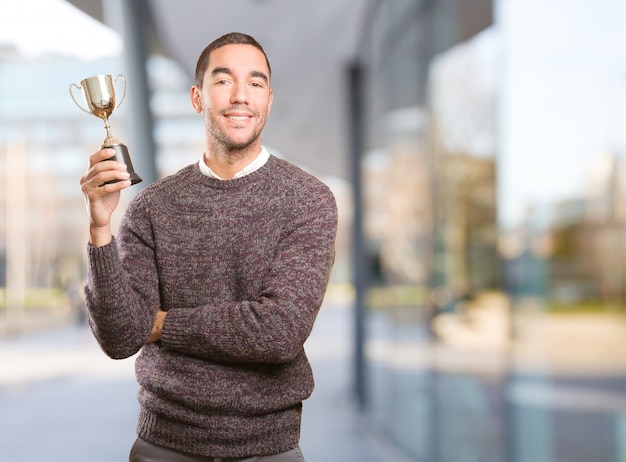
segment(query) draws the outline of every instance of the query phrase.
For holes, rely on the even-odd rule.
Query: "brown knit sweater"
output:
[[[212,457],[239,457],[274,454],[294,448],[299,440],[302,401],[310,395],[314,386],[312,372],[303,348],[322,302],[334,257],[337,211],[333,195],[323,183],[293,165],[272,156],[262,168],[242,178],[223,181],[202,176],[196,163],[147,187],[134,198],[127,209],[116,240],[104,247],[88,247],[89,272],[86,290],[89,323],[101,347],[111,358],[126,358],[142,350],[136,361],[140,408],[138,436],[155,444]],[[160,341],[145,345],[158,307],[168,311]]]

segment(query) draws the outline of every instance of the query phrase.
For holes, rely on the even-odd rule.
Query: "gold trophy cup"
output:
[[[113,159],[120,160],[127,166],[127,170],[130,175],[131,184],[135,184],[143,181],[134,170],[128,149],[122,142],[111,136],[108,119],[114,109],[122,104],[126,94],[126,79],[122,74],[118,74],[115,79],[110,75],[98,75],[87,78],[81,81],[79,85],[72,83],[69,88],[70,95],[76,106],[87,113],[103,119],[106,132],[106,137],[102,144],[102,148],[110,148],[115,150],[116,154]],[[116,106],[115,88],[115,84],[120,77],[124,84],[124,89],[121,100]],[[72,91],[73,87],[82,90],[83,97],[88,109],[83,108],[76,100]],[[115,180],[107,183],[113,183],[120,180]]]

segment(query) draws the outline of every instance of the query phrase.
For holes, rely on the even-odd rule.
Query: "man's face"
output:
[[[273,94],[269,84],[269,71],[264,54],[254,46],[242,44],[231,44],[219,48],[211,52],[208,68],[205,73],[202,89],[194,86],[191,93],[192,104],[197,112],[203,114],[205,125],[210,136],[229,150],[242,150],[256,143],[260,144],[259,136],[264,126],[272,104]]]

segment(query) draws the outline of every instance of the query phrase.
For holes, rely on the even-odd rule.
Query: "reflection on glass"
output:
[[[546,462],[625,461],[626,352],[625,163],[626,86],[623,79],[624,48],[609,38],[625,35],[614,18],[626,11],[617,1],[601,12],[586,2],[574,0],[565,9],[556,2],[497,2],[493,27],[424,61],[429,72],[424,97],[373,106],[377,130],[364,164],[366,221],[373,276],[368,292],[372,410],[396,441],[416,459],[433,461]],[[404,23],[388,10],[373,27],[388,41],[371,43],[374,58],[370,89],[376,102],[423,84],[420,73],[404,73],[403,52],[417,46],[409,35],[381,31],[394,31]],[[393,93],[386,88],[387,71],[395,77]],[[589,34],[581,34],[574,24],[583,25]]]

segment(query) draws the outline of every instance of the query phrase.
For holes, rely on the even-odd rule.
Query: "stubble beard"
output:
[[[237,142],[227,136],[218,123],[218,119],[223,116],[224,111],[220,111],[216,117],[209,110],[203,109],[204,122],[208,132],[213,139],[213,148],[221,155],[231,161],[237,161],[249,154],[249,148],[258,140],[262,128],[253,132],[249,138],[243,141]]]

